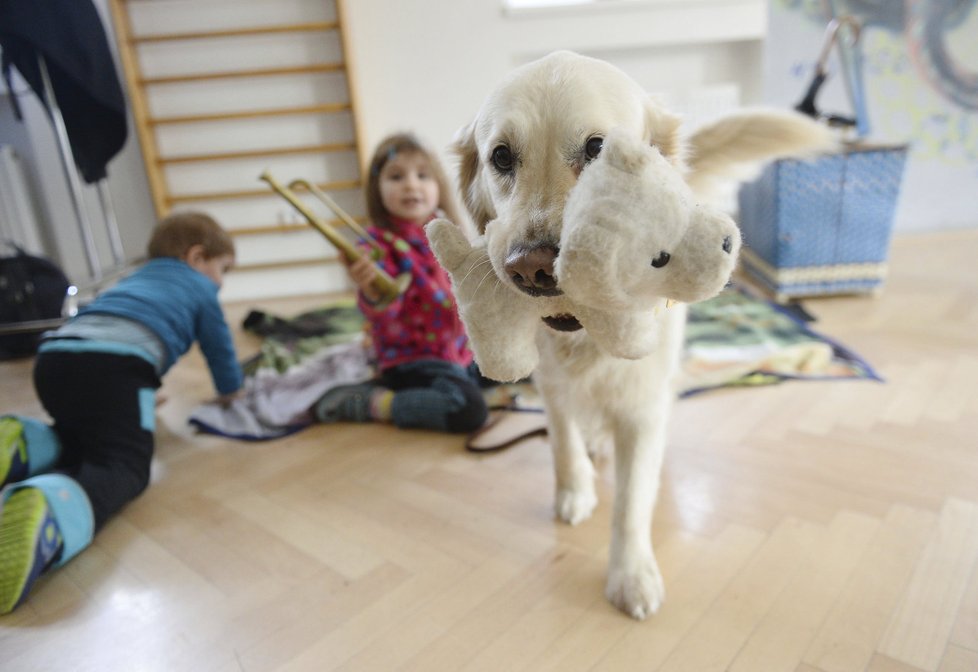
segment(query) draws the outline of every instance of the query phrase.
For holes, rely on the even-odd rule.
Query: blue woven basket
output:
[[[856,146],[842,152],[823,156],[813,160],[779,160],[769,165],[758,180],[743,186],[739,194],[740,222],[745,244],[741,253],[742,267],[781,301],[803,296],[868,292],[876,290],[884,280],[893,220],[907,154],[907,146]]]
[[[740,224],[744,237],[741,257],[743,268],[781,301],[795,297],[877,291],[884,279],[893,221],[909,146],[905,145],[872,146],[861,141],[848,144],[842,151],[805,161],[786,159],[771,163],[756,182],[743,185],[739,194]],[[808,91],[794,109],[832,125],[851,128],[859,139],[870,133],[863,80],[863,62],[859,39],[861,24],[854,16],[833,17],[828,23],[823,44]],[[827,58],[833,46],[837,47],[853,116],[829,115],[819,112],[815,98],[828,77]],[[846,29],[849,40],[838,38],[841,29]]]

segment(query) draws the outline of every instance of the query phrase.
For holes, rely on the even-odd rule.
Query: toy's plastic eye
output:
[[[661,268],[665,266],[670,260],[671,256],[668,252],[664,251],[660,251],[659,255],[651,261],[651,265],[655,268]]]
[[[509,148],[504,145],[500,145],[493,149],[491,156],[491,162],[496,169],[502,173],[511,173],[514,168],[514,163],[512,154]]]
[[[603,138],[600,136],[592,136],[587,141],[585,145],[585,160],[590,161],[598,157],[603,147]]]

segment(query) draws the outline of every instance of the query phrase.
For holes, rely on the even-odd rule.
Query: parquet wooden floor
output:
[[[600,464],[600,505],[593,518],[574,529],[554,521],[551,509],[553,483],[547,442],[539,438],[494,455],[468,455],[458,437],[369,426],[319,426],[271,443],[247,443],[194,435],[184,422],[189,409],[210,394],[207,373],[196,353],[179,363],[165,382],[153,485],[98,536],[95,544],[60,571],[42,579],[26,605],[0,620],[0,670],[12,671],[238,671],[335,670],[500,671],[975,672],[978,666],[978,238],[977,231],[897,237],[891,253],[891,276],[881,296],[807,300],[820,330],[866,356],[887,382],[792,382],[770,388],[716,392],[677,402],[653,535],[668,594],[661,613],[640,624],[614,611],[602,597],[612,477],[610,464]],[[30,361],[0,364],[0,409],[5,412],[40,413],[30,385]],[[264,304],[264,308],[284,315],[321,299]],[[256,342],[239,334],[241,354],[255,350]],[[248,306],[230,306],[229,316],[236,324]]]

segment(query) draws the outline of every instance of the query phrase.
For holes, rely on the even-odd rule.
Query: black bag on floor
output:
[[[9,242],[5,244],[14,250],[13,256],[0,256],[0,330],[22,323],[60,318],[69,283],[68,279],[58,266],[47,259],[28,254],[17,245]],[[33,331],[13,333],[0,333],[0,360],[29,356],[36,352],[43,329]]]

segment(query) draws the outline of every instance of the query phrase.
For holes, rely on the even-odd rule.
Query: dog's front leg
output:
[[[554,457],[556,485],[555,513],[560,520],[575,525],[589,518],[597,505],[597,499],[594,482],[595,472],[579,426],[560,404],[547,404],[548,426]]]
[[[648,413],[618,418],[614,432],[615,446],[616,479],[608,578],[606,588],[606,595],[610,602],[634,618],[641,620],[658,610],[664,598],[664,586],[652,548],[651,537],[652,516],[658,489],[665,439],[665,425],[666,409],[660,408]]]

